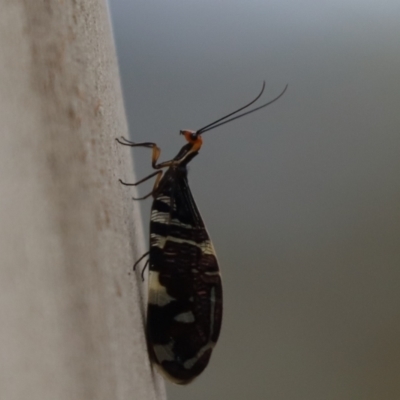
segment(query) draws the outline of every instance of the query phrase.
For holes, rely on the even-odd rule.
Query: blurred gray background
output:
[[[156,141],[163,150],[161,160],[173,158],[185,141],[177,134],[181,128],[198,129],[251,100],[259,91],[265,78],[266,88],[262,101],[267,101],[278,95],[288,82],[289,88],[279,101],[259,112],[204,134],[202,152],[190,165],[191,187],[215,245],[223,273],[225,302],[222,332],[208,369],[187,388],[168,384],[170,400],[259,399],[284,400],[400,400],[400,186],[399,182],[400,114],[400,1],[331,0],[325,1],[227,1],[155,0],[151,1],[109,0],[132,139],[136,141]],[[139,178],[151,173],[150,151],[136,148],[134,155]],[[150,201],[143,203],[144,222],[148,225]],[[150,184],[140,189],[144,195],[152,188]]]

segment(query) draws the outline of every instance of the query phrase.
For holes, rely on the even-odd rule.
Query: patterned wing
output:
[[[188,383],[201,373],[207,365],[220,331],[222,316],[222,290],[220,274],[214,249],[188,185],[186,168],[178,170],[169,170],[164,177],[152,206],[150,233],[151,237],[150,250],[149,301],[147,319],[147,334],[151,356],[163,374],[175,382],[182,384]]]

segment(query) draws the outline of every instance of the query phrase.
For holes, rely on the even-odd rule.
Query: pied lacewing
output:
[[[279,96],[265,104],[236,116],[232,116],[248,107],[261,97],[265,87],[265,81],[260,93],[254,100],[233,112],[196,131],[188,130],[179,131],[187,142],[172,160],[158,163],[160,148],[153,142],[135,143],[123,138],[116,140],[122,145],[133,147],[144,147],[152,149],[152,166],[155,172],[136,183],[121,183],[128,186],[135,186],[156,176],[153,189],[148,195],[134,200],[141,200],[153,196],[150,223],[150,250],[136,262],[135,267],[144,257],[149,256],[145,266],[149,264],[149,290],[146,329],[146,334],[149,352],[151,359],[165,377],[177,384],[187,384],[199,375],[206,367],[219,336],[222,318],[222,289],[221,278],[214,248],[189,187],[187,176],[187,165],[198,153],[202,145],[202,134],[208,131],[261,109],[278,100],[287,89],[287,85]],[[164,167],[168,169],[163,173]]]

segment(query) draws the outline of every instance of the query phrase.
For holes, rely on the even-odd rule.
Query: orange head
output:
[[[192,150],[194,151],[199,151],[202,145],[202,139],[201,135],[197,134],[196,135],[196,131],[190,130],[181,130],[180,132],[191,145],[192,143]]]

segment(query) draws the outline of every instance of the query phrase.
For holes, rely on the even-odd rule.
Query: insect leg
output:
[[[116,140],[119,144],[131,147],[152,147],[156,144],[152,142],[148,142],[136,143],[131,141],[122,136],[121,139],[117,138],[116,139]],[[120,140],[122,139],[123,141]]]
[[[139,264],[142,259],[149,255],[150,251],[148,251],[142,255],[134,264],[133,267],[133,271],[137,270],[136,269],[136,266]]]
[[[144,272],[146,268],[149,264],[149,260],[148,258],[142,270],[141,275],[142,281],[144,281]]]
[[[135,183],[127,183],[123,181],[120,178],[119,181],[120,183],[126,186],[135,186],[146,181],[154,176],[159,174],[163,172],[161,171],[157,171]]]
[[[119,180],[120,183],[126,186],[135,186],[146,181],[151,178],[157,175],[152,191],[146,195],[142,197],[138,198],[133,197],[134,200],[142,200],[147,198],[153,194],[158,185],[163,173],[163,171],[157,171],[139,181],[135,183],[127,183],[125,182],[120,179]]]
[[[134,143],[123,137],[120,139],[115,139],[119,144],[131,147],[144,147],[152,149],[152,165],[153,169],[159,170],[163,168],[174,166],[179,164],[187,155],[183,156],[182,159],[176,160],[175,159],[157,164],[157,162],[161,152],[160,148],[154,143],[150,142]],[[141,200],[145,199],[149,197],[154,193],[157,188],[162,176],[162,171],[158,171],[152,174],[151,174],[138,182],[133,184],[129,184],[119,180],[121,184],[128,186],[135,186],[157,175],[154,186],[152,191],[145,196],[138,198],[132,198],[135,200]]]
[[[155,169],[159,169],[173,166],[174,165],[179,165],[181,162],[188,154],[184,155],[182,158],[177,160],[175,159],[167,161],[157,164],[161,151],[161,150],[155,143],[151,142],[134,143],[122,137],[125,142],[123,142],[117,138],[116,141],[120,144],[131,147],[144,147],[152,149],[152,167]],[[156,174],[148,176],[148,178],[155,175]],[[143,182],[143,180],[137,183]]]
[[[152,166],[154,169],[158,169],[163,168],[163,166],[157,165],[157,161],[160,155],[161,151],[160,149],[155,143],[151,142],[135,143],[128,140],[123,137],[121,138],[126,142],[122,142],[118,137],[116,140],[119,144],[131,147],[142,147],[151,148],[152,150]]]
[[[140,257],[134,264],[133,267],[133,271],[136,271],[136,268],[140,261],[144,258],[149,255],[150,251],[148,251]],[[149,259],[148,258],[142,270],[141,275],[142,281],[144,281],[144,272],[146,268],[149,263]]]

